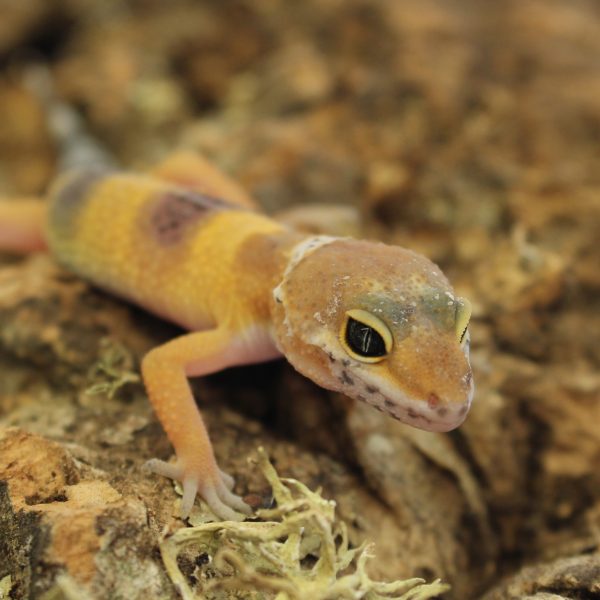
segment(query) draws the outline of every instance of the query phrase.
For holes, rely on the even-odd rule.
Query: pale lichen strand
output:
[[[8,575],[0,579],[0,600],[8,599],[10,597],[9,595],[13,586],[11,577],[12,576]]]
[[[330,600],[363,598],[370,600],[425,600],[438,597],[450,587],[438,581],[428,584],[418,578],[387,583],[372,580],[365,571],[373,548],[364,544],[356,548],[350,548],[345,524],[335,519],[335,502],[327,500],[296,480],[279,478],[263,450],[259,448],[259,465],[272,488],[277,507],[257,511],[256,516],[262,520],[251,522],[212,522],[180,530],[161,543],[161,553],[168,575],[185,600],[224,598],[224,590],[234,593],[236,598],[274,598],[278,600]],[[178,556],[185,551],[206,557],[199,568],[200,589],[193,590],[178,564]]]

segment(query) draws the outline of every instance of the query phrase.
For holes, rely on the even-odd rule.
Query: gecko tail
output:
[[[44,231],[46,216],[46,204],[39,199],[26,198],[18,200],[0,200],[0,251],[18,254],[27,254],[46,250],[47,246]]]
[[[58,171],[92,167],[113,170],[117,168],[116,162],[110,153],[87,130],[83,119],[72,107],[61,100],[55,90],[50,72],[46,66],[38,64],[29,67],[25,75],[25,84],[38,98],[45,108],[48,126],[52,137],[58,149]]]

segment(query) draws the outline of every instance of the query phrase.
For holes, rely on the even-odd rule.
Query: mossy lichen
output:
[[[98,395],[103,394],[112,399],[120,389],[131,383],[139,383],[141,379],[134,369],[134,361],[129,351],[119,343],[109,338],[103,338],[100,343],[100,357],[90,370],[88,377],[91,383],[85,392],[90,395]]]
[[[168,575],[185,600],[218,600],[229,598],[291,600],[333,600],[346,599],[385,600],[425,600],[437,597],[450,587],[437,581],[429,584],[418,578],[387,583],[372,580],[365,571],[372,546],[363,545],[350,549],[345,523],[335,520],[335,503],[310,490],[302,483],[293,479],[280,479],[263,450],[259,448],[259,465],[272,488],[277,507],[256,511],[259,521],[243,522],[230,521],[207,523],[179,530],[161,543],[161,553]],[[193,579],[197,582],[196,591],[179,566],[183,554],[192,551],[199,557]]]

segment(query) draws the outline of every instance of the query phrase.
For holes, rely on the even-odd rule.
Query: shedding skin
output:
[[[473,397],[473,382],[469,359],[469,302],[457,296],[439,268],[423,256],[401,248],[378,243],[299,232],[252,210],[253,202],[239,186],[199,156],[186,152],[174,155],[145,175],[86,169],[61,175],[50,191],[47,203],[0,202],[0,249],[25,253],[48,248],[62,265],[99,286],[187,329],[187,333],[151,350],[142,360],[142,375],[150,401],[177,455],[174,464],[153,458],[145,464],[148,470],[183,483],[180,515],[187,518],[198,495],[220,519],[238,519],[250,513],[249,507],[234,492],[234,479],[218,467],[208,433],[187,380],[235,366],[285,357],[296,369],[320,385],[366,403],[408,424],[432,431],[449,431],[464,421]]]

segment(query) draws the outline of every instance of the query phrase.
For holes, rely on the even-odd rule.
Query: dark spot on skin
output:
[[[327,354],[329,359],[331,363],[335,363],[336,361],[336,360],[331,352],[328,352]]]
[[[447,415],[448,411],[448,409],[444,407],[439,407],[436,412],[441,417],[443,417]]]
[[[346,359],[342,360],[342,362],[343,366],[348,367],[350,365],[350,361]]]
[[[395,408],[395,404],[390,400],[386,398],[384,400],[384,404],[386,408],[391,409]]]
[[[429,424],[432,423],[432,420],[419,413],[410,407],[407,411],[407,416],[412,419],[419,420],[421,420]]]
[[[245,210],[237,206],[233,205],[219,198],[186,190],[172,189],[164,192],[157,196],[150,206],[150,230],[160,243],[166,246],[179,242],[184,238],[187,231],[196,223],[222,210]]]
[[[345,370],[343,372],[342,370],[342,375],[340,380],[345,384],[350,385],[354,385],[354,381],[348,374]]]
[[[439,404],[440,400],[439,396],[433,392],[429,394],[428,399],[427,401],[430,408],[434,408]]]
[[[366,387],[366,391],[370,394],[378,393],[380,389],[375,386],[367,385]]]
[[[275,299],[277,303],[281,304],[282,302],[282,301],[281,297],[277,296],[275,296]]]
[[[96,168],[81,170],[66,176],[63,184],[59,183],[57,188],[52,197],[49,214],[49,225],[59,236],[64,238],[72,236],[76,232],[77,217],[86,204],[92,197],[92,188],[111,174],[107,169]]]
[[[357,395],[356,398],[361,401],[364,402],[366,402],[366,398],[365,397],[361,395]]]
[[[218,211],[231,207],[220,199],[182,190],[174,190],[159,195],[150,210],[149,218],[150,230],[154,237],[163,245],[171,245],[180,242],[192,225]]]

